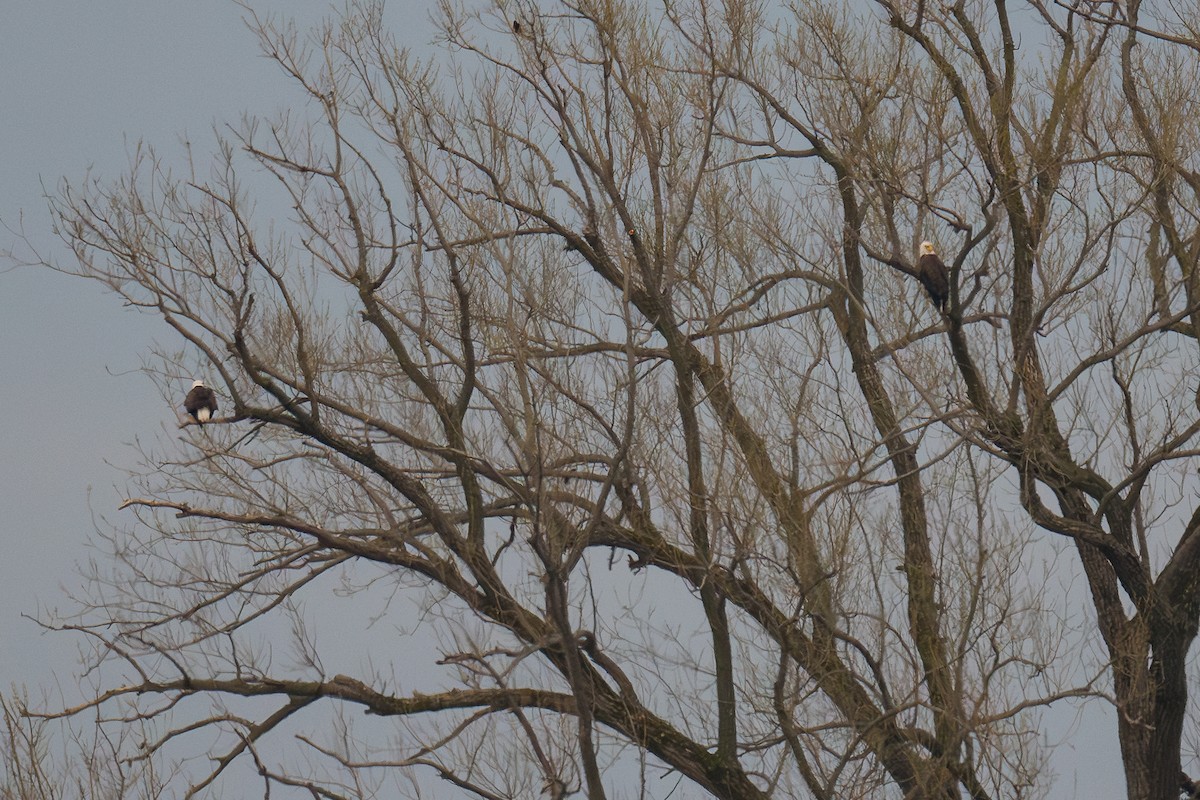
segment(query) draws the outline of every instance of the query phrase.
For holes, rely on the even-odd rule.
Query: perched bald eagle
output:
[[[211,388],[205,386],[201,380],[195,380],[184,401],[185,410],[201,425],[210,420],[218,409],[216,396]]]
[[[949,295],[949,277],[947,268],[938,256],[931,242],[925,241],[920,244],[916,275],[940,313],[944,313]]]

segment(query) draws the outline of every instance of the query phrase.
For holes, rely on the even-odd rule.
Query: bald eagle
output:
[[[211,388],[205,386],[201,380],[195,380],[184,401],[185,410],[201,425],[210,420],[218,409],[216,396]]]
[[[949,295],[949,277],[947,268],[938,256],[932,243],[926,240],[920,244],[916,275],[940,313],[944,313]]]

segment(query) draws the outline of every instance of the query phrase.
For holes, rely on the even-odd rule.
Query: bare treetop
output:
[[[656,796],[702,792],[718,797],[1053,797],[1053,754],[1038,734],[1045,716],[1068,697],[1113,704],[1129,797],[1175,798],[1190,762],[1187,656],[1200,621],[1195,451],[1200,374],[1194,126],[1196,37],[1182,20],[1142,19],[1139,4],[807,3],[786,11],[696,0],[683,5],[593,2],[441,8],[442,60],[423,64],[401,49],[376,5],[358,5],[311,36],[252,16],[264,52],[308,93],[306,107],[236,128],[205,169],[183,177],[147,148],[123,180],[65,185],[53,208],[73,259],[56,267],[102,281],[128,303],[164,319],[181,349],[150,367],[173,404],[185,374],[211,375],[224,413],[148,450],[124,508],[136,518],[104,532],[115,562],[98,568],[80,617],[52,622],[92,638],[98,689],[89,703],[49,715],[95,711],[145,729],[145,746],[118,748],[124,764],[178,764],[180,786],[215,787],[237,765],[319,797],[374,796],[377,779],[417,795],[438,778],[475,797]],[[360,660],[325,641],[369,626]],[[308,619],[303,605],[344,595],[340,618]]]

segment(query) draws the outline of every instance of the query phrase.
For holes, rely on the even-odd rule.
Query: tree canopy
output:
[[[356,4],[315,32],[247,14],[263,50],[306,94],[303,106],[229,130],[209,164],[139,150],[127,177],[66,183],[51,204],[69,255],[49,265],[103,282],[128,304],[163,319],[176,342],[148,356],[148,368],[181,427],[144,449],[120,525],[101,531],[113,558],[96,564],[88,606],[54,624],[93,640],[95,694],[81,706],[25,713],[99,716],[121,765],[202,792],[240,768],[260,775],[264,795],[293,788],[321,797],[418,796],[439,779],[474,797],[810,797],[1005,798],[1053,795],[1053,753],[1038,734],[1046,710],[1062,702],[1111,703],[1130,798],[1178,798],[1198,754],[1185,737],[1200,600],[1200,346],[1200,150],[1193,113],[1200,102],[1200,40],[1188,9],[1070,0],[808,2],[787,8],[738,0],[544,2],[441,5],[438,58],[423,61],[401,47],[378,5]],[[949,301],[941,314],[916,280],[918,244],[932,240],[949,270]],[[220,412],[201,428],[178,407],[193,377],[215,388]]]

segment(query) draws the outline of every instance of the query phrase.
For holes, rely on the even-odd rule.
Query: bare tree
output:
[[[148,798],[162,796],[172,776],[158,773],[154,762],[144,761],[131,765],[123,762],[123,753],[138,731],[137,725],[127,725],[111,730],[82,717],[74,721],[81,724],[59,726],[28,712],[30,701],[24,693],[0,697],[0,751],[4,770],[0,774],[0,800],[50,800],[67,796],[98,798]]]
[[[1195,459],[1200,227],[1192,109],[1199,45],[1185,18],[1143,20],[1138,4],[962,2],[807,3],[780,14],[738,0],[643,4],[587,0],[440,9],[445,60],[423,64],[397,46],[378,6],[357,6],[312,35],[249,14],[263,49],[306,93],[308,105],[276,120],[254,118],[224,140],[210,167],[172,172],[168,160],[141,149],[126,179],[65,187],[53,207],[72,259],[54,266],[102,281],[129,304],[162,317],[182,346],[154,354],[147,369],[172,405],[196,376],[221,395],[218,417],[146,452],[125,506],[137,520],[105,532],[115,561],[98,569],[80,618],[56,623],[94,639],[99,690],[86,702],[48,715],[101,711],[106,725],[145,725],[145,740],[120,758],[171,764],[195,794],[237,768],[320,797],[372,797],[382,779],[419,795],[433,775],[476,797],[667,796],[680,779],[718,798],[803,797],[1039,798],[1051,789],[1037,732],[1046,707],[1069,696],[1113,702],[1130,798],[1178,798],[1190,652],[1200,618]],[[918,243],[932,239],[949,267],[950,301],[941,315],[915,281]],[[1093,614],[1062,613],[1073,575],[1088,588]],[[353,658],[338,634],[359,627]]]

